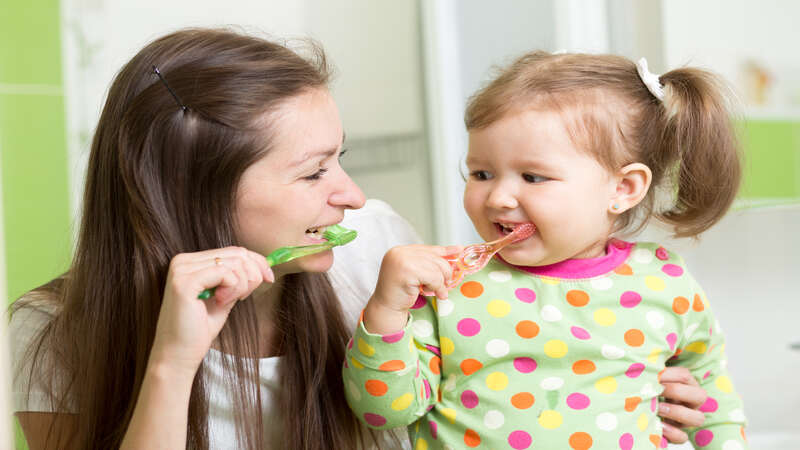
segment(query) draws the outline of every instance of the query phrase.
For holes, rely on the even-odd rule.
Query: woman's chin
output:
[[[297,259],[289,263],[285,264],[288,273],[296,273],[300,272],[319,273],[328,271],[333,264],[334,259],[332,250],[327,250],[322,252]]]

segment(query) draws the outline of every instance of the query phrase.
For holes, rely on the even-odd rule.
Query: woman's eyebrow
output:
[[[335,155],[338,151],[341,145],[339,145],[333,148],[332,148],[315,151],[311,151],[306,153],[299,159],[291,163],[289,167],[296,167],[301,165],[310,160],[315,159],[326,159]],[[342,144],[345,139],[345,135],[343,132],[342,139]]]

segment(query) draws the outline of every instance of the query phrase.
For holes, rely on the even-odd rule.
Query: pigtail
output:
[[[732,121],[729,90],[714,74],[699,69],[681,68],[669,72],[659,77],[665,91],[662,115],[665,121],[661,138],[655,142],[666,170],[665,175],[672,182],[673,204],[670,208],[654,212],[655,218],[674,226],[675,237],[696,236],[709,228],[723,217],[731,205],[740,186],[741,172],[740,149]]]

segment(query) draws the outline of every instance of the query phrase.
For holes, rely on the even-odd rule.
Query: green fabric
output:
[[[748,447],[742,437],[744,422],[741,400],[734,390],[724,364],[724,340],[703,293],[678,256],[654,244],[635,244],[624,262],[608,273],[588,279],[557,279],[530,274],[495,260],[451,291],[449,300],[421,299],[411,311],[411,321],[401,334],[380,336],[368,333],[361,323],[350,345],[343,373],[348,403],[360,419],[372,427],[383,429],[407,425],[414,448],[466,448],[503,449],[550,448],[651,449],[662,443],[660,423],[655,411],[662,388],[658,381],[659,374],[668,364],[688,367],[713,400],[705,405],[706,421],[702,429],[691,430],[691,441],[705,449]]]

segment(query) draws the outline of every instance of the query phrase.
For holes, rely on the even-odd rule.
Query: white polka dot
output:
[[[729,440],[725,442],[724,442],[722,446],[722,450],[743,450],[743,448],[739,441]]]
[[[606,277],[602,277],[591,280],[591,284],[594,289],[599,290],[608,290],[613,286],[613,282],[610,278]]]
[[[644,398],[649,398],[657,396],[658,394],[651,383],[645,383],[640,392],[641,396]]]
[[[449,392],[454,390],[456,386],[457,376],[457,375],[451,373],[448,377],[443,386],[444,390]]]
[[[557,390],[563,386],[564,382],[563,378],[555,377],[549,377],[541,381],[540,386],[543,389],[548,391]]]
[[[486,352],[491,356],[497,358],[504,356],[509,353],[509,345],[506,341],[499,339],[491,339],[486,345]]]
[[[746,420],[745,416],[742,409],[735,409],[729,412],[729,418],[731,421],[738,422],[742,422]]]
[[[454,308],[454,304],[451,300],[443,299],[438,299],[437,302],[438,315],[441,317],[447,316],[453,312]]]
[[[448,445],[445,445],[443,448],[443,450],[455,450],[454,448]]]
[[[412,328],[415,336],[423,338],[431,336],[433,333],[433,325],[429,321],[425,320],[417,320],[412,323]]]
[[[599,429],[605,431],[610,431],[615,430],[618,424],[618,421],[615,415],[609,412],[605,412],[598,415],[596,419],[596,424]]]
[[[637,262],[642,264],[646,264],[650,263],[653,259],[654,255],[650,250],[641,248],[634,251],[632,255],[633,260]]]
[[[496,429],[501,427],[504,423],[504,418],[503,414],[499,411],[495,410],[490,410],[485,414],[484,419],[484,424],[487,428],[492,429]]]
[[[357,386],[352,380],[348,380],[348,388],[351,394],[351,397],[357,402],[361,400],[361,395],[360,391]]]
[[[721,369],[726,369],[728,364],[728,360],[726,359],[721,359],[719,363]]]
[[[646,315],[646,319],[653,329],[661,329],[663,326],[665,321],[664,317],[660,312],[656,311],[649,311]]]
[[[690,337],[692,336],[697,329],[699,325],[700,324],[694,323],[696,324],[692,324],[687,327],[684,335]]]
[[[605,358],[614,360],[615,359],[620,359],[625,355],[625,351],[621,348],[606,344],[601,346],[601,353]]]
[[[543,320],[550,322],[556,322],[561,320],[563,316],[561,312],[554,306],[550,305],[547,305],[542,308],[541,313]]]
[[[501,270],[499,271],[493,271],[489,273],[489,278],[493,281],[500,283],[509,281],[513,277],[509,271]]]

